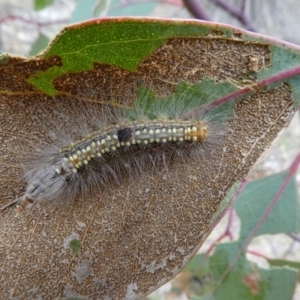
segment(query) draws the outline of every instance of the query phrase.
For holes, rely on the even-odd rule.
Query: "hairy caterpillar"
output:
[[[139,175],[144,176],[149,172],[155,172],[163,168],[167,169],[173,163],[181,163],[191,157],[204,154],[211,151],[210,145],[218,141],[224,131],[220,125],[215,119],[216,113],[199,110],[199,98],[196,102],[194,96],[188,97],[182,94],[179,98],[173,96],[162,99],[155,99],[148,93],[135,102],[132,107],[116,110],[113,118],[108,118],[91,131],[87,130],[77,138],[69,137],[72,142],[62,142],[53,150],[52,141],[45,144],[40,149],[24,167],[27,186],[24,193],[20,199],[20,207],[23,208],[32,202],[64,204],[72,202],[80,193],[83,199],[91,193],[105,188],[113,183],[119,185],[129,178]],[[88,116],[89,112],[83,112],[84,117],[98,119],[97,115]],[[66,127],[64,132],[58,133],[63,136],[70,135]],[[106,112],[102,111],[98,114],[102,119]],[[84,125],[78,119],[78,128]]]

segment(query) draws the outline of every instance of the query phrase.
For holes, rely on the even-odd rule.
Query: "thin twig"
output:
[[[188,11],[196,18],[198,19],[210,21],[211,20],[209,16],[203,8],[198,0],[183,0],[183,2]]]
[[[245,14],[246,4],[247,0],[242,0],[241,11],[241,13]]]
[[[231,241],[233,240],[233,236],[231,230],[234,217],[233,211],[234,212],[233,208],[231,207],[228,213],[229,213],[229,215],[227,225],[225,231],[211,244],[209,248],[206,252],[206,255],[209,256],[209,255],[218,243],[220,243],[224,238],[228,237],[230,240]]]
[[[230,4],[228,1],[224,0],[215,0],[215,4],[219,6],[225,10],[238,20],[245,26],[247,30],[254,32],[256,32],[256,31],[251,21],[247,16],[245,13],[245,1],[244,1],[242,6],[241,9],[239,9],[234,5]]]
[[[290,236],[289,237],[295,241],[300,242],[300,236],[292,233],[290,233],[286,235]]]

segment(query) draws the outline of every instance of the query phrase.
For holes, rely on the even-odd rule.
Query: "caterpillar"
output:
[[[66,204],[71,203],[79,194],[83,198],[88,198],[90,193],[105,189],[113,184],[122,185],[127,180],[136,176],[147,176],[147,172],[157,172],[163,168],[167,170],[174,163],[182,163],[195,156],[209,153],[212,149],[211,145],[221,141],[220,136],[225,133],[221,122],[215,122],[216,112],[199,110],[199,99],[195,101],[194,96],[186,97],[182,95],[178,98],[173,96],[162,99],[155,99],[148,93],[135,102],[132,107],[116,110],[113,118],[109,118],[94,129],[76,138],[71,137],[72,142],[58,145],[53,152],[52,141],[46,143],[38,153],[24,166],[26,186],[24,193],[19,200],[22,211],[29,203],[45,203]],[[95,119],[102,118],[106,114],[101,111],[98,116],[91,116]],[[69,134],[66,128],[66,132],[55,134],[64,136]],[[83,111],[84,119],[89,113]],[[78,119],[78,127],[83,126]]]

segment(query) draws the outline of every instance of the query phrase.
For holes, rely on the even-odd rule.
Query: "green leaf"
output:
[[[288,68],[291,68],[296,65],[300,65],[300,58],[297,53],[297,49],[291,49],[291,51],[286,52],[283,48],[274,46],[272,46],[271,49],[271,58],[273,63],[272,64],[270,68],[263,70],[258,74],[258,78],[261,80],[266,78],[272,75],[278,74],[280,72]],[[292,87],[293,95],[295,99],[300,99],[300,89],[298,83],[300,79],[299,75],[291,78],[287,80],[291,86]]]
[[[291,268],[296,269],[299,271],[300,271],[300,262],[284,260],[282,259],[268,259],[269,264],[274,267],[282,267],[287,266]]]
[[[202,296],[204,297],[198,296],[193,296],[192,295],[191,300],[204,300],[208,299],[209,300],[213,300],[213,298],[211,297],[207,298],[207,296]]]
[[[33,56],[39,53],[44,50],[48,46],[49,40],[46,36],[41,33],[38,38],[34,43],[29,53],[30,56]]]
[[[282,259],[267,259],[268,263],[273,267],[288,267],[294,269],[298,271],[298,274],[300,274],[300,262],[296,261],[290,261]],[[300,276],[298,276],[298,282],[300,282]]]
[[[35,10],[39,10],[43,9],[48,6],[52,5],[54,2],[54,0],[34,0],[34,8]]]
[[[242,222],[241,226],[240,239],[244,240],[255,226],[260,218],[264,213],[278,191],[287,174],[288,173],[284,172],[258,180],[249,183],[238,198],[234,206]],[[289,184],[273,210],[266,219],[260,228],[256,235],[281,233],[300,232],[300,213],[299,200],[295,180],[293,179]]]
[[[69,246],[72,252],[72,254],[77,254],[79,251],[82,245],[80,240],[79,240],[73,239],[75,240],[70,241]]]
[[[212,296],[206,296],[201,299],[213,299],[217,300],[232,299],[272,300],[292,299],[297,279],[297,272],[287,268],[273,268],[269,270],[261,269],[254,264],[250,263],[244,256],[241,256],[231,269],[227,276],[222,279],[222,284],[216,286]],[[214,255],[210,259],[210,267],[215,279],[215,283],[218,283],[219,281],[225,273],[232,260],[232,249],[239,249],[239,243],[217,245]]]
[[[117,21],[113,20],[99,25],[97,20],[71,27],[57,37],[43,56],[47,59],[53,56],[58,56],[62,61],[62,67],[54,67],[46,71],[40,73],[29,79],[29,81],[40,89],[51,94],[56,94],[51,81],[58,77],[69,72],[78,72],[92,69],[94,63],[100,63],[107,64],[131,71],[136,70],[140,62],[152,53],[169,38],[184,36],[202,36],[212,29],[206,26],[200,27],[193,24],[183,24],[179,27],[176,23],[170,24],[163,22],[150,22],[146,20],[142,22],[137,22],[133,19],[129,20]]]
[[[209,258],[204,254],[197,254],[186,266],[183,270],[182,272],[189,273],[190,277],[188,282],[190,290],[197,295],[204,295],[205,293],[210,291],[213,287],[213,283],[211,271],[209,267]]]
[[[236,86],[229,82],[217,83],[213,80],[206,78],[198,83],[191,85],[184,82],[181,82],[177,85],[176,92],[181,98],[185,98],[194,99],[198,99],[197,106],[205,105],[210,103],[218,97],[221,97],[232,93],[238,90]],[[228,120],[234,116],[230,113],[234,108],[235,104],[234,100],[230,102],[219,106],[213,109],[213,114],[217,116],[215,122],[220,123]],[[222,111],[227,113],[222,115]],[[215,95],[218,94],[218,96]]]
[[[230,83],[216,83],[212,80],[207,78],[196,84],[188,84],[184,82],[179,82],[175,92],[169,96],[155,97],[153,91],[142,87],[138,89],[138,98],[135,104],[147,107],[146,111],[147,115],[150,119],[153,119],[153,114],[151,107],[155,101],[163,101],[163,106],[169,106],[171,111],[175,101],[181,104],[182,108],[181,107],[182,112],[188,112],[200,106],[203,106],[212,102],[216,96],[212,91],[217,91],[219,96],[219,97],[237,91],[237,87]],[[220,106],[210,110],[210,116],[215,115],[216,117],[215,123],[220,125],[234,116],[233,111],[236,103],[232,100],[231,102]],[[130,117],[131,108],[127,111]]]
[[[182,271],[189,272],[193,275],[197,275],[205,269],[206,269],[208,260],[206,255],[202,254],[197,254],[185,267]],[[206,273],[206,272],[207,271],[203,272]]]
[[[226,38],[230,38],[236,34],[232,28],[220,27],[215,28],[205,24],[200,25],[195,22],[189,22],[173,21],[172,23],[157,20],[155,21],[131,19],[109,20],[111,21],[99,20],[94,20],[69,27],[60,34],[58,36],[44,54],[45,59],[55,56],[60,58],[62,62],[61,67],[54,67],[39,73],[28,80],[40,89],[52,95],[56,93],[55,89],[51,83],[54,79],[70,72],[79,72],[92,69],[95,62],[105,64],[131,71],[137,70],[138,64],[161,46],[169,39],[179,37],[187,37],[192,38],[209,36],[209,33],[214,34],[216,29],[218,34]],[[277,61],[278,55],[282,60],[279,68],[273,67],[273,61],[271,61],[271,68],[265,68],[257,73],[258,78],[266,78],[280,70],[284,70],[292,65],[299,63],[299,56],[296,51],[274,44],[271,49],[272,51],[272,58]],[[91,6],[92,2],[89,5],[80,3],[78,5],[84,5],[88,15],[92,14]],[[296,89],[297,85],[292,83],[295,79],[291,78],[287,80],[293,85],[293,93],[297,93]],[[250,65],[249,70],[249,77],[257,67]],[[240,36],[246,40],[250,38],[245,33]],[[300,99],[300,95],[295,94],[296,100]],[[256,38],[260,44],[262,39]],[[264,41],[267,45],[270,42]],[[255,40],[255,36],[250,37]]]

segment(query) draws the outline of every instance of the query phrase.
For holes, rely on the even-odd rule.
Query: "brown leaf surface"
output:
[[[1,292],[3,299],[53,299],[59,297],[75,297],[93,299],[134,299],[144,296],[177,274],[195,253],[211,230],[212,220],[222,201],[233,185],[247,176],[250,168],[286,124],[293,102],[289,85],[283,84],[267,91],[257,91],[247,98],[238,102],[235,111],[235,118],[229,122],[227,134],[212,152],[187,164],[176,164],[166,171],[132,179],[119,186],[112,186],[88,199],[79,199],[70,206],[60,210],[34,208],[28,212],[17,214],[16,207],[12,206],[1,212],[1,241],[0,245],[1,277]],[[129,72],[105,65],[95,64],[94,70],[61,76],[53,82],[59,93],[55,98],[43,94],[24,81],[32,73],[59,63],[59,57],[47,62],[40,59],[26,61],[18,58],[8,58],[7,63],[1,66],[0,80],[2,88],[6,90],[0,97],[0,141],[1,145],[0,154],[0,200],[2,206],[21,195],[24,189],[22,162],[43,139],[49,139],[49,127],[70,126],[69,120],[80,118],[83,108],[99,110],[102,101],[115,106],[117,101],[123,104],[132,102],[138,80],[155,87],[157,91],[173,90],[178,81],[197,82],[206,77],[221,81],[230,81],[242,86],[249,84],[250,79],[245,77],[245,70],[257,70],[269,65],[270,57],[268,47],[259,43],[235,41],[227,42],[217,38],[210,40],[200,39],[171,39],[147,59],[141,63],[137,72]],[[65,117],[66,123],[61,125],[61,116]],[[60,117],[56,116],[58,106],[60,111]],[[74,249],[74,242],[79,248]]]

